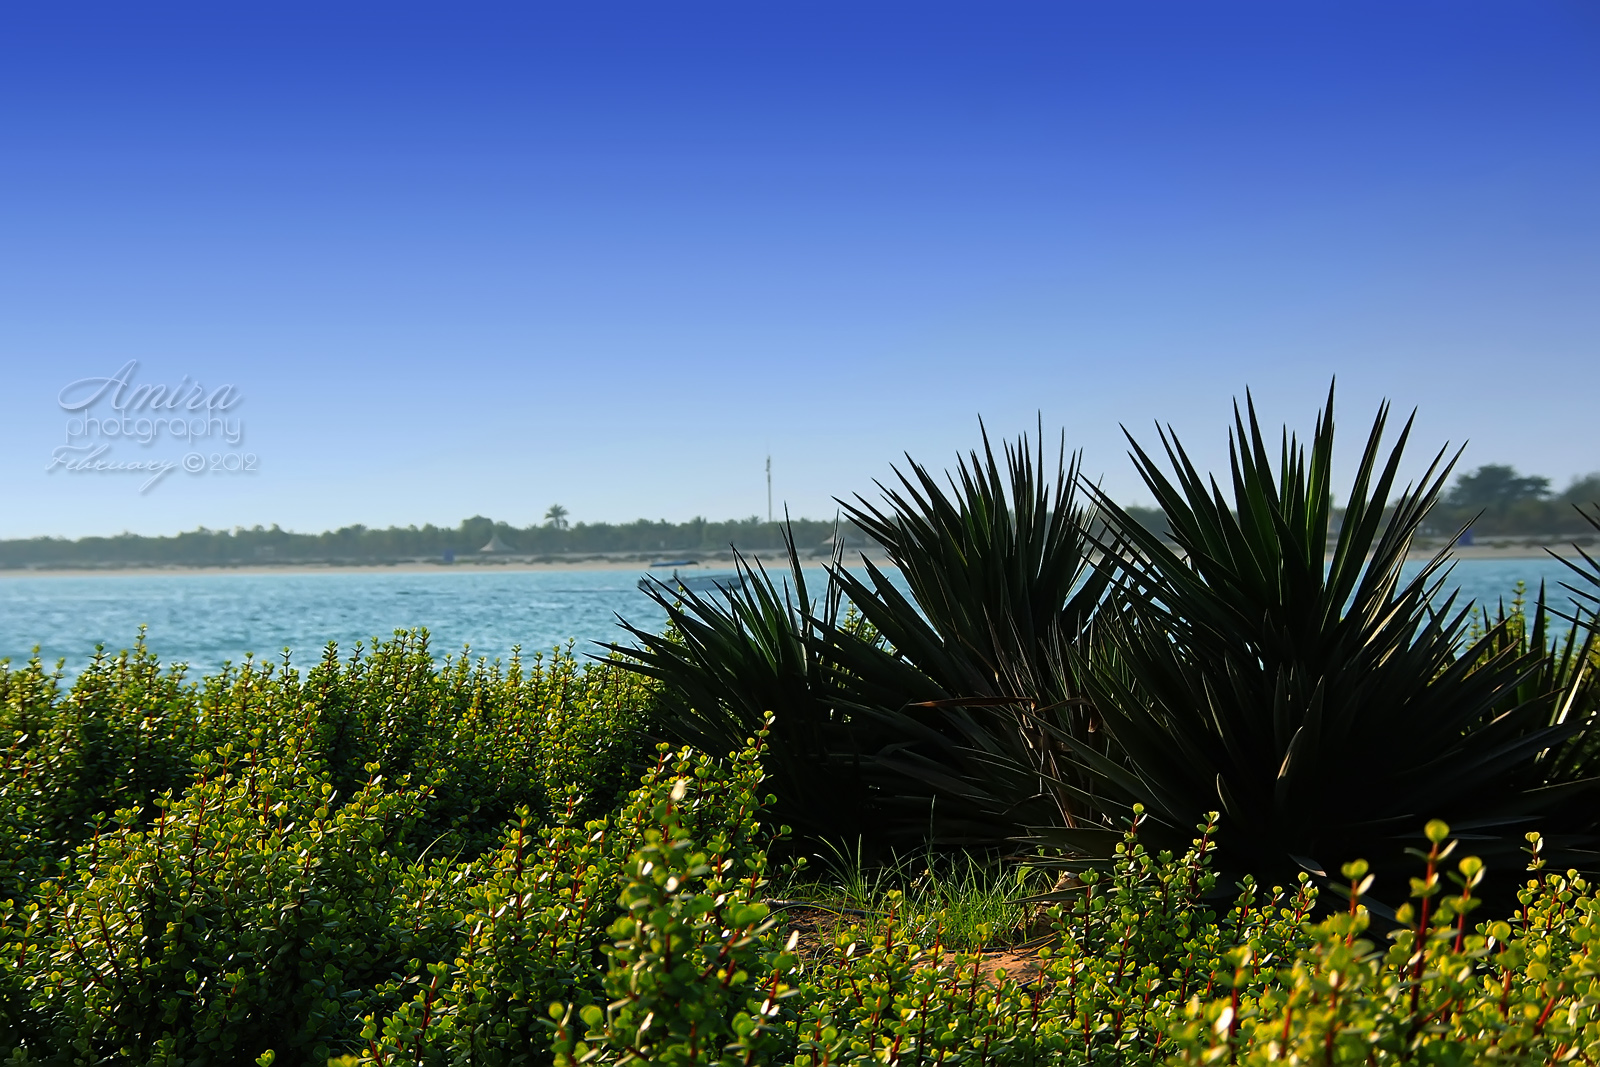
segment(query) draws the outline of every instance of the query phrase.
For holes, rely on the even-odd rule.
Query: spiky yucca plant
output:
[[[896,487],[880,484],[883,502],[842,502],[850,519],[879,542],[911,591],[908,599],[881,568],[863,557],[864,578],[836,566],[833,575],[843,593],[890,643],[897,658],[931,679],[946,696],[939,700],[897,705],[882,700],[870,712],[914,744],[879,754],[878,765],[921,782],[946,805],[957,799],[965,810],[934,819],[934,832],[948,840],[997,844],[1030,823],[1044,821],[1069,827],[1096,820],[1095,778],[1074,768],[1056,734],[1065,734],[1097,752],[1106,750],[1096,717],[1065,667],[1068,650],[1082,638],[1107,588],[1106,575],[1091,564],[1090,515],[1077,501],[1078,459],[1060,446],[1053,476],[1047,470],[1041,427],[1039,444],[1031,447],[1026,435],[1004,446],[1001,460],[984,432],[982,453],[974,451],[942,480],[909,457]],[[835,651],[849,681],[882,680],[888,667],[843,640]]]
[[[1448,569],[1445,552],[1430,559],[1409,579],[1402,572],[1415,533],[1453,465],[1441,449],[1418,483],[1395,492],[1410,420],[1384,458],[1385,404],[1372,425],[1337,527],[1333,502],[1333,396],[1331,390],[1308,449],[1285,430],[1275,468],[1251,402],[1230,433],[1230,491],[1200,475],[1171,431],[1160,434],[1172,477],[1131,437],[1133,461],[1169,520],[1174,545],[1149,534],[1099,491],[1090,490],[1125,538],[1112,610],[1100,613],[1098,651],[1077,661],[1123,755],[1118,760],[1073,743],[1081,762],[1173,827],[1187,827],[1206,811],[1221,808],[1232,865],[1279,879],[1362,853],[1382,869],[1403,860],[1402,836],[1422,817],[1442,816],[1474,837],[1474,849],[1487,856],[1514,857],[1524,834],[1595,782],[1529,781],[1528,769],[1542,753],[1560,748],[1581,724],[1551,720],[1548,700],[1518,698],[1517,688],[1538,674],[1540,654],[1509,646],[1497,629],[1463,649],[1468,610],[1436,599]]]
[[[664,682],[659,727],[674,740],[722,751],[751,733],[767,709],[776,713],[769,769],[780,815],[804,834],[888,846],[938,842],[999,845],[1030,824],[1096,821],[1095,779],[1062,762],[1061,732],[1102,751],[1106,740],[1065,668],[1068,647],[1080,638],[1106,588],[1106,577],[1090,565],[1089,519],[1074,498],[1078,467],[1061,452],[1053,478],[1047,474],[1044,453],[1023,437],[997,456],[985,435],[983,451],[960,463],[947,488],[915,461],[878,506],[861,499],[845,505],[853,522],[879,542],[910,588],[908,598],[879,565],[863,558],[864,577],[834,558],[824,595],[813,604],[792,538],[788,544],[791,593],[779,590],[764,570],[741,565],[744,583],[722,595],[700,596],[663,587],[653,594],[673,625],[665,637],[631,627],[635,668]],[[867,625],[850,625],[839,610],[847,600]]]

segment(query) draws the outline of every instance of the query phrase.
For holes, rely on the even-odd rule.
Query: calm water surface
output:
[[[529,653],[575,638],[579,651],[599,651],[595,641],[627,642],[616,617],[653,631],[664,623],[664,614],[635,587],[640,574],[628,570],[493,573],[461,570],[432,573],[229,574],[201,573],[27,577],[0,577],[0,658],[24,661],[36,644],[47,663],[63,657],[74,674],[98,642],[113,650],[130,646],[140,625],[148,626],[148,644],[165,661],[186,661],[197,671],[209,672],[248,653],[275,656],[288,646],[298,663],[310,665],[330,640],[346,649],[399,628],[427,627],[438,655],[470,647],[473,655],[505,658],[518,644]],[[1570,572],[1549,558],[1524,560],[1458,561],[1452,579],[1466,597],[1491,602],[1510,595],[1519,579],[1533,588],[1546,580],[1554,593]]]

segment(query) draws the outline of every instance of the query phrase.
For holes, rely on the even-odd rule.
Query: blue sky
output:
[[[1562,482],[1600,466],[1594,419],[1600,326],[1600,10],[1588,3],[1216,3],[1077,4],[56,4],[0,12],[0,449],[9,470],[0,536],[160,533],[276,522],[293,529],[456,521],[476,512],[524,525],[559,501],[580,521],[764,513],[767,454],[780,507],[826,517],[834,496],[868,490],[904,452],[939,466],[976,443],[980,415],[994,433],[1062,432],[1118,498],[1144,501],[1119,433],[1170,421],[1204,464],[1222,462],[1230,401],[1251,387],[1267,420],[1306,429],[1335,374],[1347,455],[1382,397],[1419,413],[1416,454],[1471,439],[1465,463],[1508,462]],[[255,455],[254,473],[173,470],[142,493],[143,474],[46,470],[67,428],[57,395],[69,381],[112,374],[133,359],[135,382],[235,386],[241,445],[201,441],[198,451]],[[101,459],[181,462],[187,444],[115,441]]]

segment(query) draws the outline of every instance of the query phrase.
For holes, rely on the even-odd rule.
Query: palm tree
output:
[[[545,525],[557,530],[566,530],[569,524],[567,520],[568,510],[560,504],[552,504],[545,514]]]

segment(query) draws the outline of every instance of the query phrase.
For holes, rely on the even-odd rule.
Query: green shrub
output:
[[[772,1022],[782,1001],[794,991],[783,979],[798,969],[798,958],[789,952],[766,953],[760,938],[774,926],[757,894],[764,885],[765,853],[755,847],[760,839],[755,790],[762,774],[749,748],[734,766],[735,794],[719,800],[734,807],[711,835],[687,825],[683,812],[705,802],[711,765],[702,760],[695,776],[678,775],[666,797],[656,796],[643,842],[629,858],[620,903],[625,912],[613,925],[605,992],[610,1005],[584,1004],[578,1014],[588,1031],[576,1041],[572,1005],[552,1005],[551,1016],[559,1020],[554,1046],[557,1064],[650,1061],[670,1067],[701,1063],[731,1064],[773,1060],[786,1047],[781,1029]]]
[[[126,807],[136,809],[141,820],[151,817],[156,796],[185,786],[191,776],[191,757],[221,740],[179,667],[164,669],[144,644],[142,631],[133,648],[112,656],[99,648],[71,688],[62,692],[59,669],[48,675],[36,658],[15,672],[0,664],[0,737],[8,746],[0,768],[0,792],[20,846],[8,891],[24,891],[25,884],[49,873],[54,862],[93,832],[96,821]]]
[[[582,667],[568,649],[505,665],[460,657],[437,666],[424,631],[398,633],[341,659],[333,645],[305,676],[289,666],[247,661],[193,683],[181,664],[164,669],[140,637],[132,650],[111,656],[99,651],[69,690],[35,660],[16,670],[0,664],[0,816],[19,848],[0,860],[0,891],[19,895],[94,831],[95,818],[132,807],[141,826],[153,819],[157,797],[188,786],[194,756],[262,730],[269,739],[294,740],[294,749],[328,773],[339,796],[348,796],[365,782],[373,762],[387,779],[407,776],[432,788],[415,833],[423,845],[443,837],[440,847],[471,855],[494,843],[518,807],[528,807],[540,821],[565,807],[576,791],[582,815],[610,810],[626,784],[641,742],[645,711],[652,698],[642,679],[606,661]]]
[[[390,900],[405,866],[397,854],[426,797],[426,789],[386,790],[376,776],[349,798],[339,798],[329,776],[306,766],[297,750],[275,755],[259,731],[246,745],[195,756],[196,779],[180,800],[159,801],[153,824],[140,829],[138,809],[125,809],[98,830],[29,901],[7,916],[5,949],[15,991],[7,1024],[17,1045],[141,1063],[228,1061],[231,1053],[274,1047],[324,1059],[393,961],[415,954],[414,938],[389,921]]]
[[[1429,823],[1424,878],[1411,880],[1413,902],[1403,907],[1387,950],[1366,937],[1371,917],[1358,901],[1371,878],[1362,862],[1345,865],[1350,908],[1311,929],[1311,941],[1288,966],[1273,967],[1250,946],[1236,951],[1229,995],[1187,1005],[1184,1024],[1173,1027],[1175,1063],[1264,1063],[1437,1064],[1593,1062],[1600,1053],[1600,957],[1600,906],[1588,881],[1574,872],[1531,879],[1517,895],[1519,909],[1510,919],[1471,923],[1485,869],[1477,857],[1464,857],[1447,876],[1458,892],[1449,893],[1440,877],[1455,846],[1444,823]],[[1531,833],[1538,868],[1540,839]]]
[[[894,916],[839,932],[831,949],[803,973],[795,1001],[798,1062],[807,1065],[934,1062],[957,1064],[1130,1063],[1159,1061],[1165,1026],[1191,994],[1208,988],[1220,952],[1245,937],[1291,952],[1303,937],[1299,926],[1312,905],[1315,890],[1302,884],[1295,894],[1265,893],[1246,881],[1232,907],[1219,910],[1209,900],[1217,886],[1209,864],[1216,845],[1209,828],[1183,858],[1147,852],[1136,825],[1129,829],[1108,870],[1087,869],[1070,903],[1053,905],[1047,915],[1057,934],[1057,947],[1040,951],[1040,973],[1026,984],[1010,974],[989,978],[981,954],[946,953],[937,933],[936,916]],[[933,941],[917,940],[914,932],[933,927]]]
[[[741,966],[764,959],[752,932],[766,913],[752,898],[763,883],[767,835],[756,818],[764,800],[754,791],[762,778],[757,748],[751,745],[727,762],[661,747],[660,758],[620,810],[581,826],[565,822],[535,836],[520,826],[481,868],[442,868],[409,886],[408,897],[427,901],[428,921],[461,931],[457,952],[425,966],[414,960],[411,978],[388,988],[416,987],[394,1011],[367,1017],[360,1035],[365,1048],[348,1063],[550,1063],[552,1037],[562,1055],[574,1053],[576,1017],[605,1028],[585,1040],[584,1056],[624,1029],[636,1037],[642,1017],[658,1012],[664,1034],[674,1003],[702,1025],[688,1040],[709,1040],[744,1025],[708,1001],[742,985]],[[697,983],[682,971],[686,943],[718,938],[720,969]],[[605,949],[608,929],[619,943]]]
[[[639,678],[603,661],[583,669],[568,650],[557,649],[547,664],[539,655],[526,673],[519,654],[505,667],[462,655],[436,668],[425,632],[402,632],[340,661],[333,647],[294,689],[293,698],[316,709],[312,750],[327,763],[342,788],[360,780],[369,761],[389,776],[408,775],[434,785],[433,804],[418,832],[451,835],[453,849],[474,853],[494,843],[517,808],[529,807],[541,821],[562,808],[574,788],[584,794],[583,814],[610,810],[626,781],[625,767],[634,756],[649,695]]]
[[[613,825],[605,863],[585,864],[585,816],[618,818],[617,803],[637,755],[646,689],[605,662],[581,667],[568,651],[505,667],[459,659],[436,668],[422,634],[402,634],[341,661],[332,651],[304,678],[287,665],[245,664],[189,684],[181,667],[163,669],[142,642],[119,656],[98,655],[69,690],[35,660],[15,671],[0,662],[0,854],[0,1043],[35,1058],[165,1064],[250,1062],[268,1046],[299,1063],[355,1048],[366,1016],[384,1016],[408,1003],[421,961],[469,961],[492,1001],[516,987],[488,943],[519,936],[499,920],[501,898],[523,875],[518,842],[554,840],[536,864],[552,886],[566,875],[578,925],[559,930],[556,965],[600,979],[593,943],[608,923],[627,833]],[[574,985],[538,961],[536,1009]],[[520,820],[511,840],[480,861],[485,846],[504,842],[507,818]]]

